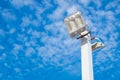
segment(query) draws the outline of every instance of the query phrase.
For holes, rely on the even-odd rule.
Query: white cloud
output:
[[[11,34],[15,33],[16,29],[15,31],[15,28],[11,28],[8,33]]]
[[[16,71],[14,72],[19,73],[21,71],[20,68],[17,67],[13,69]]]
[[[35,2],[32,0],[12,0],[11,2],[16,8],[20,8],[26,6],[31,5]]]
[[[63,6],[61,6],[57,8],[53,13],[48,15],[48,18],[53,21],[59,20],[63,18],[63,16],[65,9]]]
[[[38,64],[38,68],[43,68],[45,67],[41,64]]]
[[[55,11],[48,15],[48,18],[53,21],[60,20],[62,20],[64,17],[65,12],[67,12],[67,14],[75,13],[78,9],[77,4],[74,5],[72,4],[76,2],[74,1],[70,1],[58,0],[60,1],[55,1],[58,5],[58,6]]]
[[[38,31],[33,31],[32,34],[33,37],[37,38],[41,38],[42,33]]]
[[[92,0],[93,3],[96,4],[96,8],[98,9],[102,6],[102,2],[104,1],[98,0]]]
[[[62,7],[62,5],[65,9],[69,4],[72,4],[68,1],[62,0],[58,0],[54,1],[58,4],[58,6]]]
[[[119,0],[118,1],[116,0],[117,1],[112,1],[108,3],[105,7],[106,10],[113,9],[111,8],[116,8],[119,4]]]
[[[10,11],[12,10],[7,9],[3,9],[2,11],[2,15],[6,20],[10,19],[11,20],[16,20],[16,16]]]
[[[14,49],[13,47],[12,53],[16,55],[17,54],[18,54],[20,50],[23,50],[23,46],[19,44],[14,44]]]
[[[30,15],[24,16],[20,19],[22,20],[20,26],[23,27],[34,26],[35,27],[39,26],[39,22],[40,23],[42,19],[39,13],[39,16],[37,12],[36,11],[36,15]],[[36,17],[37,17],[37,19],[33,18]]]
[[[118,5],[115,11],[116,14],[119,14],[120,12],[120,5]]]
[[[65,66],[65,70],[70,71],[71,74],[74,74],[80,76],[81,72],[80,69],[81,71],[80,67],[80,63],[76,63],[72,65],[70,65],[68,64],[66,68]],[[79,74],[78,75],[78,73],[79,73]]]
[[[114,14],[114,12],[110,11],[97,11],[97,13],[96,11],[97,15],[103,17],[103,16],[106,17],[110,22],[110,20],[114,20],[115,19]]]
[[[69,15],[73,14],[79,10],[79,9],[78,5],[74,5],[70,7],[67,9],[67,14]]]
[[[23,27],[28,26],[29,26],[31,22],[29,17],[23,17],[22,20],[21,26]]]
[[[86,6],[90,3],[91,0],[79,0],[79,2]]]
[[[30,56],[35,53],[35,49],[31,47],[30,47],[26,49],[26,56]]]

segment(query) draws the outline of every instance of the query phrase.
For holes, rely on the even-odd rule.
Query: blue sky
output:
[[[94,52],[93,54],[94,80],[120,80],[120,24],[120,0],[0,0],[0,80],[81,80],[81,70],[80,47],[80,41],[75,39],[70,38],[69,34],[66,27],[64,23],[64,18],[69,15],[77,11],[81,11],[82,15],[88,26],[88,29],[92,31],[92,35],[96,36],[102,39],[105,45],[105,48],[99,50]]]

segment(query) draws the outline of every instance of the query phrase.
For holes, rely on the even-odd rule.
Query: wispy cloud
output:
[[[34,1],[32,0],[24,0],[26,1],[18,0],[12,0],[11,3],[17,8],[23,8],[21,7],[28,6],[34,4]]]
[[[15,14],[12,13],[11,10],[7,9],[2,9],[2,17],[7,20],[8,19],[12,20],[16,20],[16,18]]]

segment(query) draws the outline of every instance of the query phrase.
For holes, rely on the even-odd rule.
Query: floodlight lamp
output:
[[[86,30],[85,25],[86,27],[86,24],[82,18],[82,17],[79,11],[74,14],[66,18],[65,19],[64,21],[68,29],[69,33],[71,37],[74,37],[79,34],[79,35]]]
[[[105,45],[101,42],[97,42],[93,44],[92,45],[92,49],[93,51],[99,49],[99,48],[103,48]]]

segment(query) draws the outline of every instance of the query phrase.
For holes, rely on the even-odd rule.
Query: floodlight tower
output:
[[[86,28],[86,24],[82,17],[80,12],[79,11],[74,14],[66,18],[65,19],[64,21],[67,26],[70,36],[74,38],[81,39],[81,55],[82,71],[82,80],[94,80],[93,75],[93,71],[92,56],[92,49],[95,50],[103,46],[104,45],[100,42],[95,43],[92,47],[91,42],[91,38],[90,33]]]

